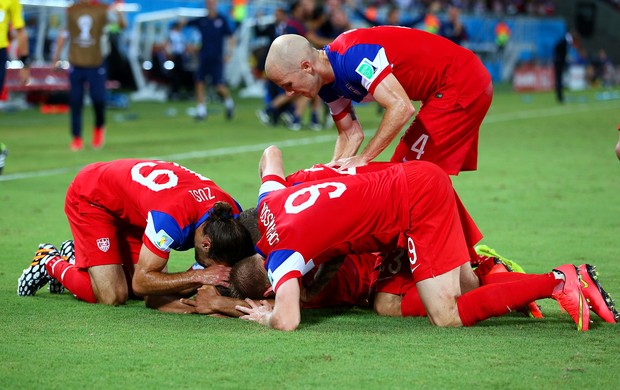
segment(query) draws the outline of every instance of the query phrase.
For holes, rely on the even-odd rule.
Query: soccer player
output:
[[[58,36],[56,47],[53,57],[53,62],[58,68],[60,56],[66,42],[69,42],[69,60],[71,67],[69,71],[71,126],[72,139],[69,150],[78,151],[83,149],[82,128],[82,113],[85,85],[88,85],[89,92],[93,105],[95,121],[92,142],[92,147],[98,149],[103,147],[105,140],[105,103],[107,68],[102,42],[105,33],[104,29],[108,23],[117,23],[121,29],[126,26],[125,19],[118,10],[109,9],[107,5],[101,4],[93,0],[81,0],[67,8],[67,19],[65,29]]]
[[[22,84],[26,84],[30,76],[30,64],[28,36],[23,17],[22,7],[19,0],[2,0],[0,3],[0,94],[2,93],[4,85],[6,70],[6,65],[8,58],[7,48],[9,44],[9,36],[10,38],[9,28],[15,29],[17,35],[18,55],[23,66],[19,72],[19,79]]]
[[[364,165],[373,160],[390,144],[405,125],[414,117],[415,109],[411,100],[422,101],[421,109],[401,139],[391,159],[394,162],[417,160],[433,161],[451,175],[477,168],[477,150],[479,127],[491,104],[493,90],[490,75],[474,53],[443,38],[420,30],[393,26],[382,26],[346,31],[321,50],[316,50],[302,37],[291,35],[280,36],[273,42],[266,60],[266,76],[291,94],[299,94],[309,97],[320,96],[328,105],[339,133],[331,163],[344,169]],[[378,129],[361,153],[357,155],[364,135],[351,103],[375,100],[385,111]]]
[[[252,257],[257,264],[264,263],[275,294],[275,303],[247,301],[251,308],[239,305],[236,309],[245,313],[241,318],[281,330],[294,331],[301,321],[299,280],[306,273],[320,263],[320,258],[331,258],[344,253],[364,253],[397,247],[406,248],[412,276],[431,323],[438,326],[470,326],[489,317],[502,315],[537,299],[554,298],[569,313],[580,331],[588,331],[590,314],[586,299],[606,304],[605,298],[595,285],[581,286],[577,268],[571,264],[561,265],[548,274],[534,275],[511,273],[513,281],[486,285],[462,294],[461,280],[474,278],[463,228],[450,179],[439,167],[426,162],[407,162],[378,172],[340,178],[333,178],[286,187],[280,150],[273,146],[266,149],[260,164],[260,172],[263,183],[260,190],[258,212],[262,236],[257,246],[258,253]]]
[[[63,290],[57,286],[58,281],[79,299],[87,302],[117,305],[125,303],[132,291],[139,296],[181,294],[188,294],[205,284],[226,284],[230,265],[254,252],[249,232],[236,219],[241,210],[237,202],[211,180],[176,163],[151,160],[125,159],[91,164],[80,171],[69,187],[66,198],[65,209],[75,242],[75,266],[63,260],[56,248],[50,245],[41,247],[32,262],[19,279],[18,295],[33,295],[49,281],[51,292]],[[167,264],[171,249],[182,251],[193,248],[195,252],[195,259],[207,269],[175,273],[167,273]]]
[[[207,116],[207,109],[205,99],[205,77],[210,76],[211,84],[215,86],[217,92],[224,101],[226,112],[226,119],[231,120],[234,114],[234,103],[229,90],[224,81],[223,75],[225,42],[227,38],[232,36],[233,32],[226,17],[217,11],[217,0],[206,0],[205,5],[208,12],[207,16],[191,20],[187,25],[197,28],[201,35],[201,44],[199,56],[199,65],[195,75],[195,89],[197,104],[197,109],[196,120],[204,120]]]

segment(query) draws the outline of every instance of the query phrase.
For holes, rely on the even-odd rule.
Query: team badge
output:
[[[373,65],[371,61],[369,59],[365,58],[360,62],[360,63],[356,69],[356,73],[360,74],[363,77],[368,80],[371,80],[374,76],[377,69],[377,67]]]
[[[103,252],[107,252],[109,250],[110,246],[110,242],[109,238],[100,238],[96,240],[98,248]]]

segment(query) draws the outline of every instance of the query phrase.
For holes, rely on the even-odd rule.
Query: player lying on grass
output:
[[[259,197],[259,226],[262,236],[257,246],[260,253],[252,257],[259,265],[264,261],[275,295],[275,303],[247,301],[251,307],[237,306],[237,310],[247,313],[241,318],[282,330],[295,330],[300,322],[300,278],[319,263],[320,258],[328,259],[342,254],[374,252],[399,247],[406,248],[413,278],[431,323],[440,326],[470,326],[484,319],[505,314],[537,299],[554,298],[569,313],[581,332],[589,328],[590,313],[584,293],[600,306],[611,305],[593,285],[582,288],[576,267],[570,264],[563,265],[546,274],[536,275],[513,273],[509,282],[489,284],[462,294],[461,285],[463,280],[474,280],[463,225],[452,186],[448,176],[435,165],[424,162],[410,162],[394,166],[382,171],[362,175],[333,178],[287,187],[280,150],[272,146],[266,149],[261,160],[260,172],[263,183]]]
[[[123,304],[133,294],[140,296],[164,296],[172,294],[190,294],[204,284],[226,284],[231,265],[254,252],[249,232],[235,219],[242,210],[237,202],[211,180],[175,163],[161,161],[127,159],[91,164],[80,171],[67,190],[65,209],[75,242],[75,265],[63,260],[61,253],[51,244],[42,244],[29,267],[24,270],[18,282],[18,295],[33,295],[49,281],[52,294],[62,292],[65,287],[79,299],[90,303]],[[195,252],[195,259],[207,269],[175,273],[167,273],[167,264],[171,249],[183,251],[193,248]],[[66,257],[70,249],[62,248]],[[170,300],[171,305],[178,304],[178,300]]]

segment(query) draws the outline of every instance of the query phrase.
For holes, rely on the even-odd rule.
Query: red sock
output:
[[[96,303],[97,301],[93,291],[89,274],[87,271],[78,268],[68,262],[60,258],[56,259],[52,259],[45,264],[46,269],[50,276],[59,281],[66,288],[78,299],[90,303]]]
[[[459,315],[464,326],[471,326],[480,321],[488,318],[502,315],[525,306],[529,303],[541,298],[550,298],[555,286],[558,285],[559,280],[551,273],[538,275],[528,275],[530,278],[504,283],[494,283],[480,287],[460,296],[457,300]]]
[[[401,312],[404,317],[410,316],[415,317],[423,317],[427,315],[426,311],[422,302],[419,295],[417,288],[414,287],[409,289],[402,299],[401,304]]]
[[[496,283],[504,283],[518,281],[528,279],[534,277],[539,276],[539,274],[527,274],[515,272],[502,272],[500,273],[496,273],[479,276],[480,281],[481,285],[484,285]]]

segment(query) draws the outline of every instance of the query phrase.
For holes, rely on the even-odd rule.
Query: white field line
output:
[[[305,145],[334,142],[336,138],[336,133],[331,134],[305,138],[284,140],[275,142],[231,147],[199,151],[195,151],[152,157],[149,159],[157,159],[177,162],[192,159],[245,153],[262,151],[267,147],[274,144],[281,148],[293,147]],[[488,115],[483,122],[486,124],[498,123],[517,120],[523,120],[564,115],[569,115],[577,113],[611,109],[616,108],[616,104],[602,104],[586,104],[568,107],[564,106],[534,110],[522,111],[511,113]],[[69,173],[78,171],[81,167],[68,167],[4,175],[0,176],[0,182],[9,181],[39,177],[45,177]],[[367,137],[373,135],[375,130],[368,130],[364,132]]]

